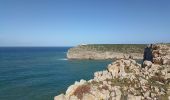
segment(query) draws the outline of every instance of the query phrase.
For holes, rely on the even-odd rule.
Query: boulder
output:
[[[152,66],[152,62],[151,61],[147,61],[147,60],[143,62],[143,66],[145,67],[148,66],[146,67],[151,67]]]
[[[153,63],[156,64],[162,65],[162,58],[160,57],[156,57],[158,58],[153,58]]]
[[[120,76],[124,77],[126,75],[125,71],[125,67],[124,60],[117,60],[117,62],[115,63],[109,64],[108,68],[107,68],[110,73],[111,73],[113,77],[117,77],[116,78]],[[127,62],[127,61],[126,60],[126,62]]]

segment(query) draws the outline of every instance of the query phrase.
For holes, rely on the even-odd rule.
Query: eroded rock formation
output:
[[[67,89],[66,94],[62,94],[55,97],[54,99],[57,100],[166,100],[170,99],[170,62],[170,56],[169,58],[170,52],[169,53],[170,47],[167,47],[169,46],[158,44],[160,45],[154,45],[153,48],[153,53],[154,59],[153,63],[149,61],[145,61],[143,62],[144,68],[141,67],[141,64],[138,64],[137,62],[127,55],[122,58],[117,59],[116,61],[108,65],[107,70],[95,72],[94,75],[94,79],[88,80],[90,81],[80,80],[80,82],[76,82]]]

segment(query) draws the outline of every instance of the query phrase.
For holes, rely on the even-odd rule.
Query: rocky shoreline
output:
[[[94,78],[90,80],[86,81],[87,80],[80,80],[80,82],[76,82],[73,85],[69,86],[65,94],[61,94],[57,96],[54,97],[54,100],[170,100],[170,47],[166,45],[160,44],[157,44],[153,45],[153,52],[152,52],[154,59],[153,57],[153,62],[148,61],[144,61],[143,66],[144,68],[141,67],[141,64],[137,63],[131,56],[127,55],[123,56],[110,64],[108,66],[106,70],[100,71],[94,73]]]
[[[109,59],[122,58],[123,55],[128,54],[134,57],[134,59],[142,59],[143,57],[143,50],[145,46],[146,45],[138,44],[114,44],[110,45],[104,44],[106,45],[80,45],[76,47],[70,48],[67,53],[67,58],[70,59],[76,59],[83,60],[81,59],[96,60],[105,60]]]

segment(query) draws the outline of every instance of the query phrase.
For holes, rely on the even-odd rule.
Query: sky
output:
[[[170,43],[170,0],[0,0],[0,46],[73,46],[81,44],[133,44],[156,43],[164,43],[162,42]]]

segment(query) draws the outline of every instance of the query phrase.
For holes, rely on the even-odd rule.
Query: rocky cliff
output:
[[[80,82],[76,82],[68,88],[65,94],[61,94],[55,97],[54,100],[170,100],[170,47],[166,45],[158,44],[153,46],[153,54],[154,58],[153,63],[149,61],[144,61],[143,66],[145,67],[143,68],[140,66],[142,65],[137,63],[137,62],[127,55],[123,57],[118,59],[114,62],[108,65],[107,69],[103,71],[99,71],[94,73],[94,78],[90,80],[86,81],[87,80],[80,80]]]
[[[135,60],[136,59],[142,59],[143,55],[143,50],[145,46],[146,45],[140,44],[98,44],[92,45],[93,44],[89,45],[80,45],[76,47],[74,47],[68,50],[67,54],[67,58],[70,59],[113,59],[117,57],[120,58],[125,54],[129,54],[133,56]]]

